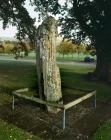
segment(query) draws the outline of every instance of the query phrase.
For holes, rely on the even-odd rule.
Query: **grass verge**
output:
[[[81,66],[59,65],[61,73],[62,85],[63,86],[67,88],[63,90],[63,92],[68,94],[69,96],[68,92],[72,92],[74,91],[70,89],[73,88],[78,88],[89,89],[93,89],[97,90],[97,99],[101,101],[104,101],[111,100],[111,96],[110,91],[111,93],[111,88],[110,84],[108,84],[102,81],[91,81],[86,79],[86,76],[87,72],[91,72],[93,71],[95,67],[91,65],[87,66]],[[11,91],[17,89],[27,87],[33,87],[37,86],[37,81],[36,68],[35,64],[30,62],[26,62],[12,61],[0,60],[0,87],[6,89],[8,89],[8,92],[11,93]],[[7,137],[9,137],[11,131],[8,131],[6,127],[10,128],[15,126],[10,125],[12,124],[6,123],[6,125],[0,125],[0,135],[1,135],[0,139],[3,140],[13,140],[11,139],[7,139],[4,134],[7,133]],[[0,104],[4,104],[10,100],[10,97],[7,96],[6,98],[5,93],[7,92],[0,90],[1,95],[2,93],[0,100]],[[0,124],[5,123],[0,120]],[[6,129],[5,133],[1,132]],[[21,131],[20,133],[21,135],[22,130],[18,129]],[[19,135],[19,131],[17,131],[18,135]],[[111,130],[109,126],[109,131]],[[19,140],[18,137],[17,140]],[[22,140],[22,139],[23,138],[19,139]],[[69,90],[67,91],[65,90]],[[106,138],[105,140],[107,140]],[[109,138],[108,140],[110,140]],[[4,93],[4,96],[3,95]],[[4,101],[3,99],[4,98]],[[108,134],[109,136],[109,133]]]
[[[111,98],[111,85],[103,81],[91,81],[86,78],[88,76],[86,76],[88,72],[92,72],[93,71],[95,67],[93,66],[76,66],[64,65],[60,65],[61,74],[62,82],[62,86],[64,86],[70,88],[76,88],[89,89],[93,89],[97,90],[97,99],[100,100],[104,101],[106,100],[110,100]]]
[[[111,120],[108,121],[98,128],[97,132],[95,133],[91,140],[111,140]]]
[[[3,121],[3,120],[0,119],[0,140],[42,140],[40,138],[29,133],[13,125]]]

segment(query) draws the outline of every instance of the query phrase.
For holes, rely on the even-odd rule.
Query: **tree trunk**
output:
[[[97,57],[97,63],[95,73],[98,78],[101,79],[108,81],[111,81],[111,30],[109,30],[111,25],[108,23],[106,27],[107,28],[105,28],[97,33],[95,37],[96,37],[95,40],[95,45]]]
[[[45,100],[53,102],[58,102],[59,104],[62,97],[61,88],[61,82],[59,69],[56,63],[56,46],[57,28],[57,23],[53,17],[49,17],[45,20],[44,20],[42,24],[38,27],[37,34],[37,53],[38,51],[37,60],[38,69],[37,67],[38,74],[39,90],[39,95],[42,100],[45,96]],[[53,112],[51,113],[55,113],[59,110],[53,107],[47,106],[48,111]]]
[[[109,50],[103,50],[100,48],[101,49],[97,49],[97,62],[95,72],[95,74],[98,79],[101,79],[107,81],[111,81],[111,62],[109,58],[111,57],[110,54],[111,53],[107,53],[107,56],[105,52],[109,52],[107,51]]]

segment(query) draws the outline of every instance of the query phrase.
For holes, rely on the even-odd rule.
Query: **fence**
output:
[[[51,106],[53,106],[53,107],[61,109],[63,111],[62,124],[62,128],[65,129],[66,127],[66,110],[67,110],[72,107],[82,102],[87,99],[92,97],[93,96],[95,97],[94,100],[94,107],[96,108],[96,90],[92,90],[87,94],[81,97],[66,104],[61,105],[57,103],[54,103],[42,100],[38,98],[32,97],[34,96],[30,97],[25,95],[19,94],[23,92],[28,92],[29,89],[27,88],[24,89],[21,89],[13,91],[12,93],[13,97],[12,102],[12,108],[14,111],[15,105],[15,97],[17,97],[32,101],[40,104]]]

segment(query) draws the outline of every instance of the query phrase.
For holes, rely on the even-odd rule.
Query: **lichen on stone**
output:
[[[57,33],[57,22],[54,18],[50,16],[49,18],[48,16],[38,28],[37,33],[37,47],[40,54],[39,56],[40,56],[39,60],[41,65],[42,65],[43,80],[44,90],[45,97],[47,101],[56,102],[60,102],[58,101],[62,98],[61,85],[61,80],[60,75],[59,68],[56,63],[56,38],[58,34]],[[48,106],[48,110],[53,111],[53,108],[52,108]]]

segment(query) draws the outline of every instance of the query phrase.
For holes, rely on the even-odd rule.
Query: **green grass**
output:
[[[4,122],[4,121],[0,119],[0,140],[42,140],[40,138],[29,133],[21,129],[16,127],[16,126],[13,125],[8,123],[9,122]]]
[[[98,128],[97,132],[95,133],[91,140],[111,140],[111,120],[108,121]]]
[[[36,68],[34,64],[32,63],[22,62],[14,61],[10,62],[10,61],[1,60],[0,63],[0,86],[5,88],[12,89],[12,90],[15,89],[26,87],[31,87],[36,85],[37,81],[36,76],[37,78],[36,73]]]
[[[0,88],[1,86],[0,95],[0,105],[7,104],[5,103],[11,102],[11,96],[7,94],[5,94],[6,92],[9,93],[13,90],[26,87],[33,87],[37,86],[37,80],[36,69],[35,64],[27,62],[10,61],[0,60]],[[108,84],[104,82],[100,81],[94,82],[96,81],[91,81],[86,79],[86,76],[87,72],[91,72],[94,70],[94,66],[83,66],[63,65],[59,65],[61,73],[62,85],[63,86],[67,88],[63,90],[64,93],[62,94],[68,94],[70,97],[70,93],[74,93],[72,92],[75,91],[70,88],[74,88],[93,89],[97,90],[97,99],[106,101],[111,99],[111,86]],[[13,125],[6,123],[6,126],[0,119],[0,139],[3,140],[7,140],[9,139],[5,137],[9,137],[11,133],[12,134],[14,135],[16,133],[18,137],[20,131],[20,135],[24,131],[15,127],[15,132],[9,133],[11,128],[12,127],[14,127]],[[33,93],[29,93],[30,96]],[[5,135],[7,131],[7,135],[6,136]],[[3,88],[3,92],[2,90]],[[5,130],[5,134],[4,132]]]
[[[84,59],[84,57],[88,56],[92,57],[88,54],[86,54],[80,53],[79,55],[76,53],[72,54],[74,55],[70,54],[64,55],[64,58],[62,54],[57,53],[56,57],[58,61],[83,61]],[[27,55],[29,56],[25,58],[27,59],[35,59],[36,58],[36,54],[33,52],[32,52]]]
[[[57,61],[76,61],[77,62],[84,61],[85,56],[86,57],[90,57],[95,59],[96,61],[96,56],[93,57],[89,54],[80,53],[79,55],[76,53],[75,52],[72,56],[72,54],[68,54],[63,56],[62,54],[57,53],[56,57]],[[36,56],[34,52],[32,52],[27,55],[29,56],[24,58],[26,59],[36,59]]]
[[[0,60],[0,87],[8,89],[12,90],[27,87],[33,87],[37,86],[37,80],[36,69],[35,64],[27,62],[21,62],[15,61],[9,62],[11,61],[6,61]],[[94,70],[94,66],[79,66],[59,65],[60,67],[62,83],[63,86],[71,88],[74,88],[93,89],[97,90],[97,95],[98,99],[103,99],[103,100],[111,98],[111,92],[110,94],[111,88],[111,86],[108,84],[104,82],[98,81],[91,81],[86,79],[86,75],[88,72],[92,72]]]
[[[12,99],[10,95],[3,93],[5,92],[0,92],[0,106],[10,103]]]
[[[94,66],[85,66],[87,67],[81,66],[72,66],[64,65],[60,65],[61,75],[62,81],[62,85],[66,86],[64,87],[73,88],[78,88],[89,89],[93,89],[97,90],[97,99],[100,100],[107,100],[111,99],[111,88],[110,84],[104,83],[106,82],[98,81],[93,81],[87,80],[86,75],[88,72],[92,72],[94,70]]]
[[[57,52],[57,60],[60,61],[84,61],[84,59],[86,56],[91,57],[89,54],[85,54],[81,53],[79,55],[76,53],[75,52],[72,56],[72,54],[65,55],[63,56],[62,54],[58,54]]]
[[[56,57],[57,61],[78,61],[76,62],[80,61],[84,61],[84,59],[86,56],[91,57],[93,57],[89,54],[85,54],[81,53],[79,55],[76,53],[75,52],[72,56],[72,54],[68,54],[63,56],[62,54],[57,53]],[[36,55],[35,52],[31,52],[28,54],[29,55],[23,58],[20,59],[24,59],[31,60],[29,59],[34,60],[36,59]],[[4,54],[0,57],[13,58],[14,58],[14,55]],[[96,57],[93,58],[96,60]]]

